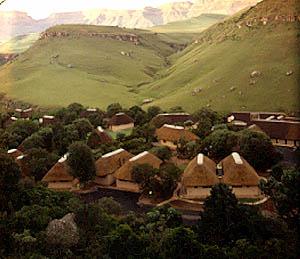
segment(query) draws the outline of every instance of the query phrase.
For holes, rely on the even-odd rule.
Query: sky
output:
[[[7,0],[4,4],[0,6],[0,11],[8,11],[15,10],[27,12],[31,16],[35,19],[39,19],[48,17],[51,13],[62,12],[75,11],[89,9],[97,8],[120,9],[138,9],[142,8],[146,6],[151,6],[155,7],[169,2],[175,2],[180,0]]]

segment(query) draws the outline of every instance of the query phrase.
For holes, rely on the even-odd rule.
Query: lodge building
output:
[[[134,166],[144,164],[148,164],[154,168],[158,169],[162,163],[162,161],[154,155],[146,151],[144,152],[143,152],[138,155],[131,158],[122,166],[116,171],[116,185],[118,189],[134,192],[140,192],[141,190],[139,184],[134,181],[132,174]]]
[[[158,140],[160,145],[166,146],[173,150],[177,150],[177,144],[179,143],[180,139],[182,139],[188,142],[195,141],[199,139],[200,138],[189,130],[184,128],[184,127],[165,124],[160,128],[156,130],[156,136]]]
[[[109,120],[108,125],[110,130],[114,132],[117,132],[122,130],[134,128],[134,121],[131,117],[124,113],[117,113]]]
[[[104,155],[96,161],[96,177],[94,181],[97,184],[107,186],[109,186],[116,182],[115,174],[117,170],[125,164],[128,160],[134,156],[130,153],[123,149],[119,149],[112,152],[108,153]]]

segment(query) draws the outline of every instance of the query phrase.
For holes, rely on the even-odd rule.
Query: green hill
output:
[[[156,100],[150,105],[159,105],[166,108],[179,105],[190,111],[206,106],[218,110],[228,111],[237,109],[254,110],[298,110],[300,69],[299,48],[300,43],[299,24],[300,10],[296,0],[265,0],[258,5],[211,26],[206,30],[198,34],[194,42],[182,51],[178,51],[192,38],[189,33],[161,33],[143,30],[83,25],[69,25],[57,26],[47,30],[31,48],[19,55],[17,59],[0,67],[0,92],[6,93],[8,97],[43,106],[67,105],[73,102],[79,102],[85,105],[103,108],[114,102],[119,102],[125,106],[142,103],[143,99],[152,98]],[[189,26],[182,26],[188,31]]]
[[[37,41],[39,37],[39,33],[34,33],[26,35],[18,36],[17,36],[4,43],[0,43],[0,53],[6,53],[4,54],[13,53],[22,53],[33,45],[35,41]]]
[[[225,19],[227,17],[226,15],[216,14],[202,14],[200,16],[185,20],[168,23],[169,24],[158,26],[152,27],[151,30],[156,32],[163,33],[197,33],[201,32],[209,27],[214,24],[220,21]]]
[[[135,92],[135,86],[152,81],[157,71],[167,66],[167,61],[166,57],[177,51],[176,46],[167,36],[141,30],[132,30],[115,27],[106,27],[82,25],[65,25],[55,27],[47,30],[42,39],[37,41],[30,49],[23,53],[13,62],[0,67],[0,92],[7,93],[9,97],[15,98],[24,101],[46,106],[59,105],[66,105],[72,102],[79,102],[87,105],[103,107],[113,102],[119,101],[126,106],[141,102],[141,98]],[[134,35],[139,41],[137,45],[129,40],[121,40],[117,37],[129,37]]]
[[[172,65],[158,74],[160,78],[151,84],[144,87],[139,91],[149,98],[153,96],[156,100],[153,104],[165,107],[181,105],[188,110],[194,110],[202,106],[207,106],[219,110],[245,109],[250,110],[299,110],[299,83],[300,61],[299,56],[300,36],[299,31],[300,27],[299,20],[295,20],[300,13],[296,0],[285,1],[281,0],[266,0],[252,8],[211,27],[199,35],[197,41],[181,53],[174,55],[172,59]],[[253,71],[258,71],[260,75],[250,76]],[[292,70],[292,75],[287,75]]]

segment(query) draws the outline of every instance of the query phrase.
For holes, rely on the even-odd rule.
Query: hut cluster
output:
[[[281,147],[289,147],[293,148],[300,147],[300,118],[288,116],[284,113],[280,112],[233,112],[227,119],[229,123],[230,123],[239,127],[244,128],[248,127],[250,129],[262,132],[266,134],[271,138],[273,145]]]

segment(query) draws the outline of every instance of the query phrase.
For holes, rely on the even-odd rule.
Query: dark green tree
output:
[[[265,194],[271,197],[280,216],[288,223],[291,228],[296,230],[298,234],[298,243],[300,240],[300,169],[295,169],[293,170],[284,170],[280,178],[280,174],[272,175],[267,182],[263,181],[261,184],[261,188]],[[297,251],[300,252],[300,250]]]
[[[37,132],[39,128],[37,123],[34,122],[29,120],[18,120],[8,127],[6,131],[11,135],[17,136],[16,137],[16,144],[19,145],[20,145],[22,141],[23,141],[28,137],[32,135],[33,133]]]
[[[78,142],[73,144],[69,147],[69,155],[67,161],[67,162],[71,169],[71,172],[74,177],[79,179],[81,183],[85,183],[95,178],[96,172],[95,163],[93,155],[91,149],[85,144]]]
[[[15,204],[14,198],[15,198],[19,189],[19,185],[18,185],[20,178],[21,175],[19,166],[15,163],[15,161],[6,154],[1,152],[0,153],[0,210],[1,212],[5,211],[10,212]]]
[[[193,258],[200,258],[201,251],[201,247],[197,240],[197,236],[191,229],[182,226],[172,229],[167,229],[163,234],[161,242],[161,250],[160,252],[161,258],[172,258],[176,259]]]
[[[51,168],[57,161],[59,158],[58,156],[52,153],[49,153],[47,150],[39,148],[33,148],[29,150],[28,150],[25,157],[24,156],[24,160],[28,169],[30,173],[30,175],[34,177],[36,181],[40,181]]]
[[[82,118],[74,121],[73,124],[75,127],[78,133],[79,137],[81,140],[85,140],[87,137],[88,133],[92,132],[93,128],[93,126],[88,119]]]
[[[169,160],[172,156],[172,152],[168,147],[164,146],[158,146],[160,147],[155,147],[151,149],[151,153],[152,153],[159,158],[164,161],[165,161]]]
[[[251,165],[258,170],[265,170],[270,168],[281,160],[282,157],[273,145],[269,137],[263,133],[250,131],[251,130],[244,130],[239,133],[239,139],[240,153],[247,161],[251,161]]]
[[[78,117],[83,110],[84,112],[84,108],[83,105],[82,105],[78,103],[74,103],[70,104],[67,108],[70,112],[75,113]]]
[[[234,151],[238,151],[239,147],[238,148],[239,138],[238,134],[232,131],[226,130],[217,130],[215,131],[205,138],[201,144],[201,151],[206,154],[207,154],[212,158],[216,160],[220,160],[231,154]]]
[[[118,103],[112,103],[114,104],[110,104],[107,108],[106,113],[107,111],[107,116],[110,117],[111,117],[116,114],[122,111],[123,110],[122,106]]]
[[[162,111],[160,107],[156,106],[150,106],[147,111],[148,117],[149,120],[153,119],[155,116],[161,113],[162,113]]]

